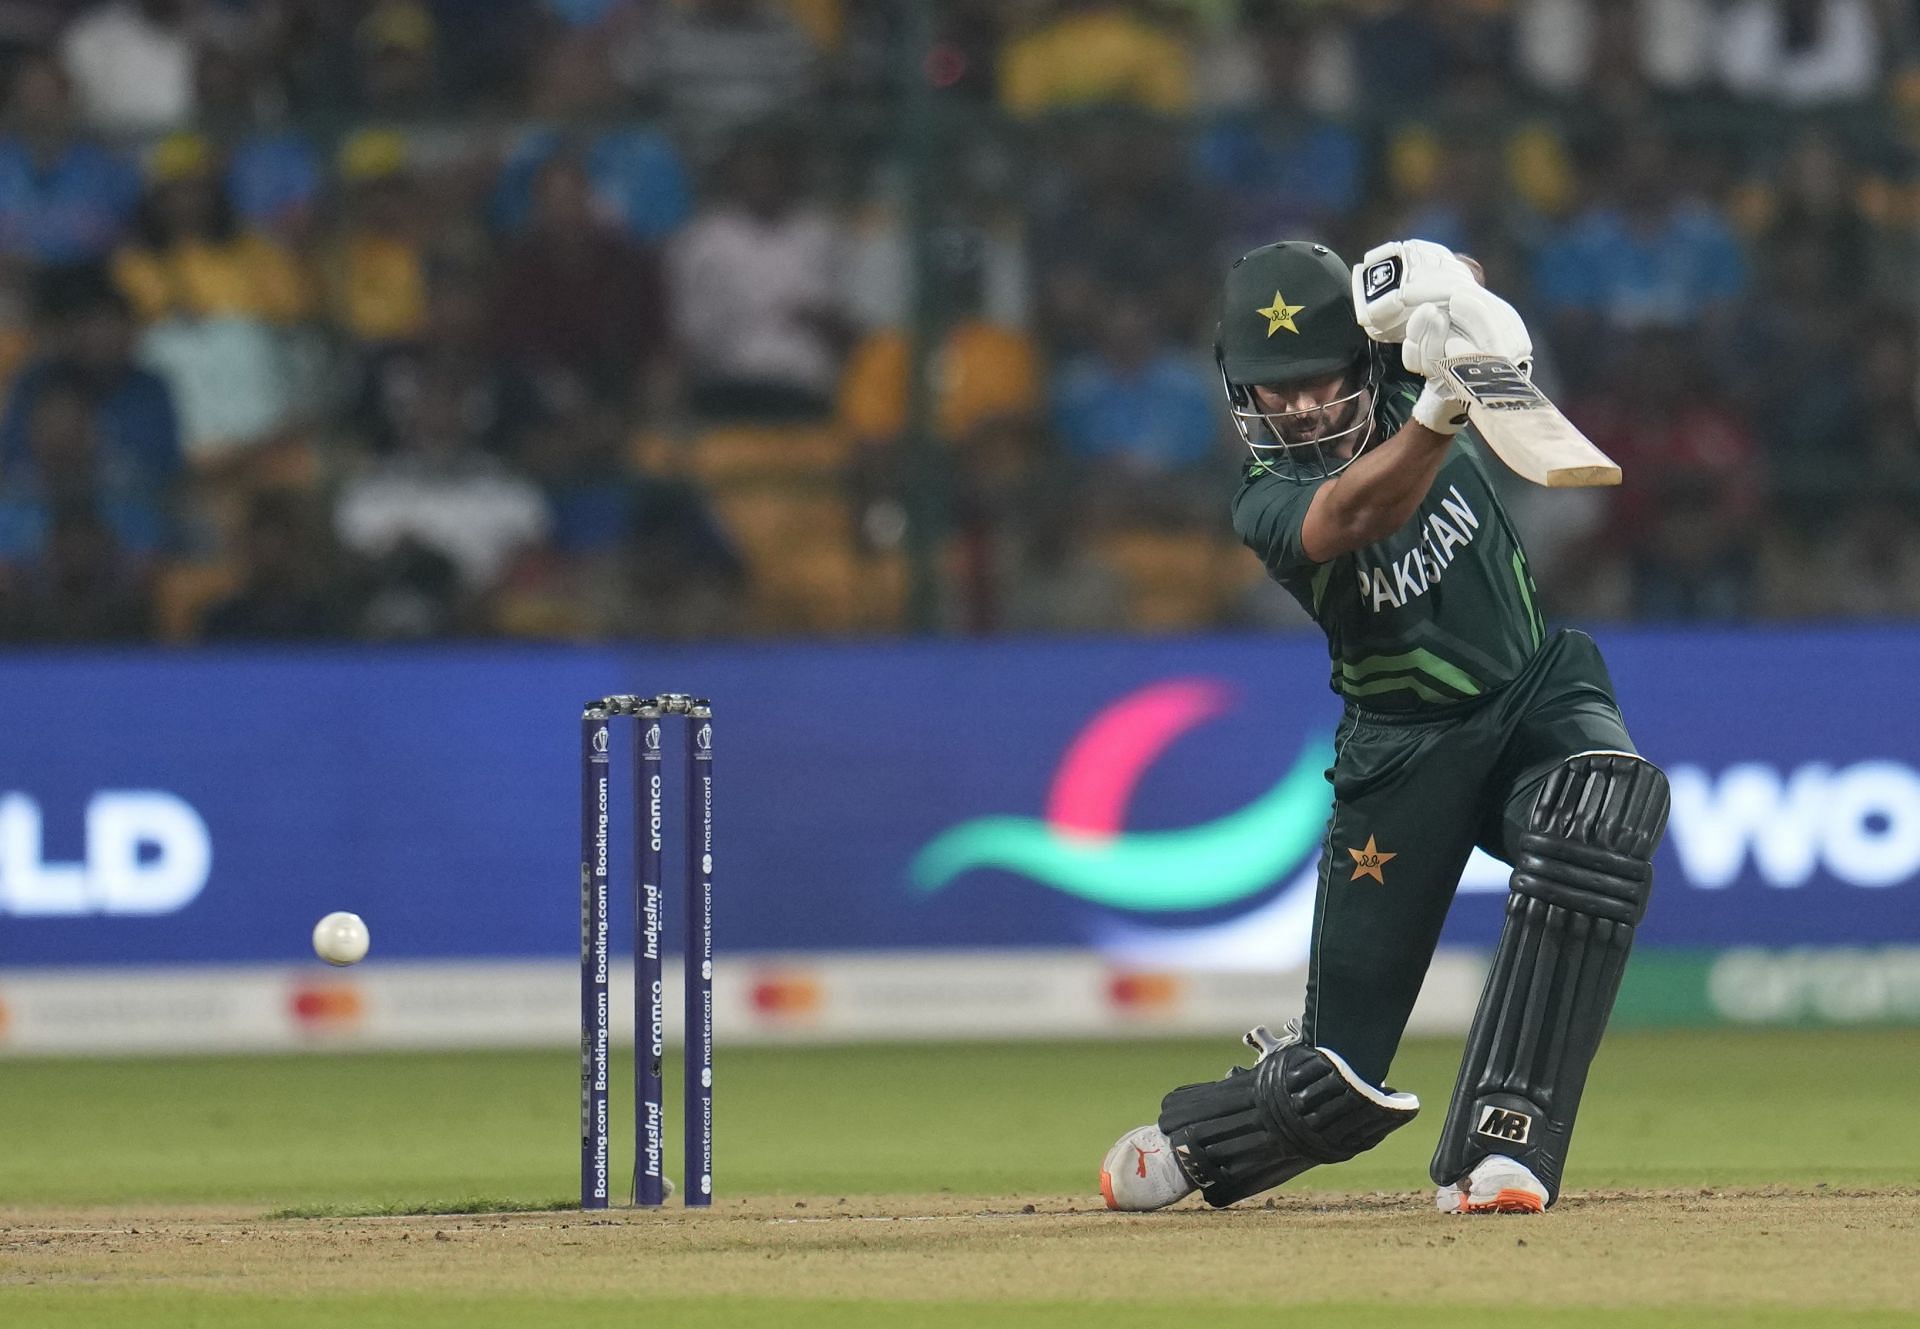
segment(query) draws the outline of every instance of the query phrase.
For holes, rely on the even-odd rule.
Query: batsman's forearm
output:
[[[1365,451],[1327,485],[1327,516],[1343,553],[1386,538],[1407,524],[1428,492],[1453,439],[1410,420],[1402,430],[1378,446]]]

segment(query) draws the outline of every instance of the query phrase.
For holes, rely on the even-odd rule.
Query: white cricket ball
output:
[[[338,910],[323,917],[315,926],[312,939],[315,952],[320,958],[333,965],[344,966],[356,963],[368,953],[370,936],[366,923],[356,914]]]

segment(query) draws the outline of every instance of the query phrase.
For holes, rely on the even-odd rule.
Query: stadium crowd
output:
[[[903,0],[0,0],[0,641],[704,637],[906,630],[913,539],[931,541],[941,629],[972,632],[1268,627],[1302,621],[1226,530],[1238,455],[1208,353],[1221,264],[1262,240],[1312,234],[1354,259],[1378,239],[1419,235],[1474,253],[1535,330],[1539,380],[1627,470],[1621,491],[1513,492],[1550,610],[1579,618],[1740,619],[1920,613],[1920,2],[1899,0],[945,0],[932,4],[930,52]],[[912,326],[930,335],[930,447],[910,444]],[[917,212],[916,162],[934,173]]]

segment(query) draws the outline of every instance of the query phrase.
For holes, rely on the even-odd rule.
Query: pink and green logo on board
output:
[[[1187,733],[1233,709],[1233,690],[1214,679],[1173,679],[1149,685],[1114,702],[1094,716],[1069,745],[1056,769],[1042,817],[986,816],[951,827],[924,847],[911,865],[912,878],[921,891],[936,891],[973,869],[996,869],[1017,873],[1058,891],[1117,910],[1153,914],[1209,910],[1250,902],[1274,885],[1317,847],[1331,798],[1322,773],[1332,760],[1331,744],[1324,736],[1309,740],[1273,786],[1244,806],[1207,822],[1173,829],[1127,830],[1127,811],[1141,780],[1170,745]]]

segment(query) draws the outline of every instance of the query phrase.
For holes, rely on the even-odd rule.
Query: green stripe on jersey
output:
[[[1512,559],[1512,566],[1531,628],[1534,646],[1539,647],[1544,639],[1544,627],[1543,620],[1535,603],[1522,549],[1514,548]]]
[[[1425,700],[1437,704],[1445,705],[1461,701],[1460,697],[1444,693],[1430,687],[1412,675],[1382,678],[1363,684],[1345,683],[1340,690],[1348,697],[1360,697],[1398,690],[1409,690]]]
[[[1312,613],[1317,616],[1320,612],[1326,588],[1334,566],[1334,562],[1330,561],[1321,565],[1315,573],[1311,582]]]
[[[1353,663],[1341,662],[1340,671],[1347,684],[1342,690],[1357,695],[1352,684],[1389,671],[1419,670],[1464,696],[1477,696],[1483,691],[1478,681],[1456,666],[1425,648],[1416,648],[1402,654],[1372,656]]]

